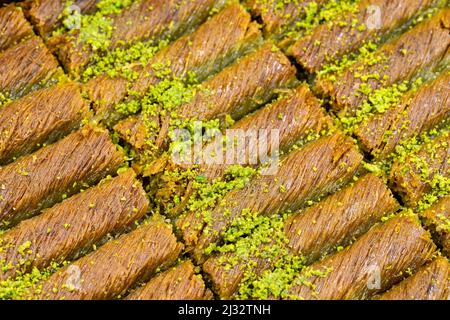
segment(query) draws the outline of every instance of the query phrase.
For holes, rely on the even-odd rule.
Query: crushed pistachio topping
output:
[[[23,272],[19,269],[25,265],[29,265],[30,261],[20,261],[21,265],[17,269],[15,277],[11,277],[5,280],[0,280],[0,300],[12,300],[33,299],[33,297],[40,294],[42,282],[63,266],[68,264],[68,262],[59,263],[53,262],[47,267],[40,270],[34,266],[30,272]],[[11,264],[4,261],[0,261],[1,272],[4,272],[14,267]],[[29,246],[26,243],[20,247],[24,250],[28,250]]]
[[[193,181],[193,193],[188,200],[185,212],[195,212],[197,216],[201,218],[201,222],[206,224],[205,231],[208,232],[212,218],[212,209],[223,199],[226,194],[232,190],[245,188],[244,187],[256,173],[255,169],[238,165],[231,165],[226,170],[224,176],[211,181],[200,175],[197,175]]]
[[[163,116],[168,115],[178,107],[185,103],[189,102],[192,98],[195,92],[195,87],[192,83],[196,81],[194,80],[186,82],[178,78],[171,79],[168,77],[163,79],[156,84],[151,86],[145,95],[116,105],[116,111],[125,116],[135,114],[141,111],[144,114],[151,117],[159,115]]]
[[[306,285],[311,286],[309,279],[314,276],[325,277],[332,271],[329,267],[319,271],[305,265],[305,259],[300,255],[292,255],[288,247],[288,240],[284,231],[287,214],[271,216],[262,216],[249,211],[242,217],[236,220],[224,234],[223,244],[212,244],[206,249],[206,254],[212,254],[227,272],[239,268],[244,274],[237,292],[232,298],[239,299],[267,299],[271,298],[298,299],[289,292],[292,287],[298,285]]]
[[[375,56],[375,52],[378,48],[378,45],[373,41],[369,41],[362,46],[356,51],[349,54],[345,55],[341,58],[326,64],[317,72],[318,78],[326,78],[332,81],[336,81],[337,76],[342,75],[343,71],[347,69],[356,63],[360,63],[370,65],[376,64],[380,57]]]
[[[8,93],[4,93],[0,92],[0,108],[5,105],[11,102],[12,100],[9,95]]]
[[[336,24],[343,26],[347,24],[348,16],[353,16],[359,12],[358,4],[361,0],[331,0],[320,6],[317,2],[313,1],[309,2],[304,8],[304,18],[300,19],[292,26],[286,27],[285,33],[286,37],[293,40],[298,39],[302,36],[309,34],[318,26],[325,23],[329,28]],[[316,44],[320,46],[320,43]]]
[[[285,21],[293,21],[293,23],[285,23],[277,32],[277,37],[285,37],[291,39],[297,39],[304,35],[309,33],[316,27],[321,24],[327,24],[330,26],[335,23],[344,24],[348,15],[357,13],[359,0],[330,0],[324,4],[320,4],[316,1],[309,1],[305,4],[303,1],[295,0],[257,0],[256,5],[263,15],[272,12]],[[302,18],[293,19],[300,16]]]
[[[448,217],[443,214],[437,214],[438,222],[436,229],[437,232],[443,232],[447,233],[450,232],[450,221],[449,217]]]
[[[365,168],[370,171],[373,169],[378,173],[383,172],[385,177],[390,175],[394,163],[402,165],[402,174],[407,174],[410,172],[414,172],[421,182],[430,186],[431,190],[426,194],[422,198],[415,209],[418,213],[425,210],[444,196],[450,194],[450,183],[449,172],[441,172],[438,170],[430,168],[429,160],[436,156],[436,152],[441,148],[447,148],[447,142],[436,143],[435,138],[448,136],[450,128],[447,120],[442,125],[425,132],[416,135],[410,138],[402,140],[396,147],[394,151],[385,158],[372,162],[369,166],[365,165]]]
[[[227,270],[238,268],[242,270],[244,275],[235,298],[240,299],[266,299],[270,297],[281,297],[285,294],[289,284],[304,267],[304,259],[300,256],[291,255],[287,246],[288,242],[284,230],[284,223],[286,215],[264,216],[248,211],[241,217],[235,220],[223,235],[223,245],[213,244],[206,249],[206,254],[217,254],[218,262]],[[270,262],[267,270],[261,270],[259,262],[266,262]]]
[[[392,36],[377,37],[364,43],[358,50],[347,54],[339,58],[330,60],[319,70],[317,74],[319,78],[326,78],[334,82],[339,75],[342,75],[343,71],[347,69],[356,63],[360,63],[364,66],[370,66],[386,60],[386,57],[375,54],[375,51],[384,43],[393,37],[396,37],[407,29],[412,27],[421,22],[431,17],[441,8],[445,6],[445,0],[438,2],[436,5],[421,12],[410,22],[406,23],[395,32],[388,33]],[[408,52],[403,51],[403,54],[407,54]],[[365,77],[370,77],[370,75],[365,75]]]
[[[404,172],[409,171],[417,172],[422,182],[427,184],[431,187],[431,191],[419,202],[418,211],[422,211],[430,207],[434,203],[442,197],[449,194],[450,190],[450,183],[449,172],[441,172],[438,170],[430,168],[429,158],[434,158],[439,149],[443,148],[447,150],[448,148],[448,143],[444,141],[440,143],[436,142],[437,137],[447,137],[450,133],[449,128],[448,126],[440,131],[433,129],[426,135],[422,135],[423,142],[417,152],[410,153],[405,160]],[[418,154],[419,150],[421,153],[425,151],[425,157]]]
[[[196,91],[201,90],[194,75],[190,73],[188,76],[182,79],[171,75],[170,67],[153,64],[152,66],[156,77],[159,79],[156,84],[152,85],[149,89],[143,96],[132,92],[128,101],[116,105],[116,111],[120,114],[126,116],[140,112],[143,123],[145,127],[147,137],[146,142],[147,146],[142,157],[145,162],[150,163],[155,157],[160,155],[158,147],[155,143],[156,138],[159,134],[161,129],[161,121],[169,121],[169,137],[172,135],[174,130],[182,128],[185,129],[190,127],[192,122],[190,119],[181,119],[177,112],[178,107],[191,101]],[[176,139],[173,143],[180,143]]]
[[[133,68],[137,65],[147,65],[159,50],[166,46],[169,42],[166,40],[161,40],[156,44],[152,41],[143,42],[139,41],[126,48],[118,48],[104,55],[94,55],[90,64],[83,72],[80,78],[85,82],[90,79],[101,74],[107,74],[112,77],[121,76],[131,81],[137,79],[139,73]]]
[[[96,4],[97,10],[92,14],[82,14],[77,10],[72,10],[73,1],[68,1],[62,14],[62,19],[63,27],[56,30],[53,34],[56,36],[66,33],[70,34],[77,34],[79,42],[90,46],[94,51],[101,50],[105,51],[109,47],[113,29],[113,21],[109,15],[119,14],[123,9],[128,7],[138,0],[101,0]]]
[[[338,118],[345,132],[352,134],[359,126],[359,125],[372,116],[376,114],[382,114],[399,104],[407,92],[409,94],[417,91],[417,90],[423,83],[423,79],[419,76],[417,79],[411,80],[407,80],[385,87],[374,90],[369,89],[367,92],[367,97],[356,111],[354,115],[344,115]]]

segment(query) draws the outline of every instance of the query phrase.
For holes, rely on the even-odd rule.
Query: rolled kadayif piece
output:
[[[206,287],[201,275],[195,273],[195,268],[191,261],[188,260],[168,270],[163,272],[151,279],[148,283],[132,292],[126,299],[131,300],[209,300],[213,298],[212,292],[208,289]]]
[[[438,257],[432,262],[420,268],[417,272],[393,287],[387,292],[380,296],[380,300],[448,300],[450,297],[450,265],[447,259],[443,257]]]
[[[447,195],[443,197],[426,210],[420,213],[420,216],[424,224],[427,228],[431,230],[433,236],[435,236],[437,242],[442,248],[443,253],[448,257],[450,257],[450,196]]]
[[[336,133],[321,138],[301,148],[290,153],[280,160],[280,164],[275,175],[256,176],[241,189],[236,189],[229,192],[211,212],[188,212],[180,216],[176,223],[187,246],[187,250],[192,252],[193,257],[199,261],[204,261],[206,258],[204,250],[210,245],[220,240],[224,231],[238,218],[249,212],[264,215],[271,215],[288,210],[297,210],[309,200],[332,193],[342,186],[349,182],[360,166],[362,157],[352,140],[340,133]]]
[[[63,74],[62,70],[59,66],[58,62],[54,56],[53,56],[39,37],[34,36],[26,40],[15,45],[0,53],[0,92],[8,97],[12,99],[20,98],[34,89],[44,87],[56,79]]]
[[[429,141],[425,141],[421,144],[419,149],[408,154],[405,159],[397,159],[394,163],[391,170],[389,180],[392,187],[399,195],[407,206],[416,207],[425,194],[432,191],[433,187],[433,180],[439,177],[448,177],[450,174],[448,157],[450,150],[450,134],[448,128],[445,128],[433,135]]]
[[[95,126],[88,125],[53,144],[43,148],[32,154],[25,156],[10,164],[0,168],[0,223],[16,223],[23,219],[36,214],[42,209],[50,206],[77,192],[81,189],[96,183],[107,175],[112,174],[124,163],[124,153],[116,148],[106,130]]]
[[[93,102],[93,106],[96,114],[110,121],[115,121],[114,117],[121,117],[114,108],[116,104],[124,99],[131,100],[137,96],[145,94],[152,87],[163,81],[154,66],[165,66],[171,73],[171,77],[183,79],[190,73],[194,73],[197,81],[202,81],[210,75],[219,71],[239,57],[247,53],[261,44],[263,40],[257,23],[253,22],[250,15],[238,3],[233,3],[211,17],[196,30],[181,37],[160,50],[155,55],[145,66],[137,66],[133,69],[138,75],[137,79],[131,83],[129,79],[119,76],[113,77],[104,73],[92,79],[85,84],[85,90]],[[132,91],[133,95],[128,97],[128,92]]]
[[[361,143],[363,148],[377,158],[383,158],[395,150],[395,148],[400,142],[426,131],[437,125],[442,121],[446,119],[450,113],[450,72],[446,71],[435,79],[425,84],[419,88],[406,93],[401,99],[399,104],[390,108],[383,113],[373,115],[359,125],[355,133]]]
[[[319,78],[316,84],[319,91],[326,95],[331,97],[333,110],[341,115],[353,115],[363,102],[374,91],[380,88],[389,86],[403,80],[408,80],[421,69],[434,67],[449,57],[448,47],[450,43],[450,7],[441,10],[432,17],[418,24],[411,29],[394,39],[384,44],[374,52],[372,58],[361,60],[343,70],[342,73],[332,78],[327,75]]]
[[[163,221],[162,217],[153,217],[135,230],[114,240],[108,242],[97,250],[59,270],[48,278],[32,292],[30,298],[48,299],[87,300],[110,299],[117,297],[123,294],[134,284],[138,281],[145,281],[160,268],[167,266],[175,262],[183,247],[177,240],[170,225]]]
[[[28,154],[38,149],[40,147],[52,143],[79,128],[84,120],[90,116],[89,107],[89,103],[82,96],[79,85],[72,83],[67,83],[36,91],[24,97],[5,105],[0,111],[0,165],[4,165],[14,161],[17,157]]]
[[[97,245],[110,234],[117,234],[145,215],[149,204],[141,184],[136,180],[134,171],[130,169],[114,178],[106,179],[96,186],[74,196],[44,211],[40,215],[24,221],[0,236],[0,262],[7,267],[0,270],[0,279],[4,279],[30,271],[35,267],[39,269],[45,268],[53,262],[62,263],[67,259],[71,260],[91,249],[92,246]],[[20,250],[21,247],[27,247],[27,250]]]
[[[11,4],[4,7],[0,8],[0,52],[13,46],[21,41],[30,37],[34,35],[32,26],[26,19],[21,8],[17,7],[13,4]]]
[[[177,38],[190,29],[202,23],[206,19],[213,8],[220,8],[225,4],[226,0],[193,0],[189,1],[181,0],[172,1],[158,0],[135,1],[128,6],[120,9],[118,13],[107,14],[111,29],[111,33],[106,41],[98,40],[106,48],[94,49],[80,37],[80,33],[73,30],[68,31],[60,35],[51,36],[48,40],[49,48],[57,55],[67,71],[74,76],[83,71],[97,52],[112,50],[129,46],[138,41],[157,41],[169,37]]]
[[[274,49],[272,43],[267,43],[262,47],[247,55],[208,79],[199,85],[190,101],[173,110],[181,120],[198,120],[205,121],[229,115],[232,119],[237,120],[256,109],[276,96],[277,91],[289,89],[298,83],[295,68],[283,53]],[[162,117],[143,114],[139,116],[124,120],[125,123],[117,123],[116,129],[126,133],[138,131],[143,134],[144,140],[154,141],[157,151],[151,150],[155,155],[166,150],[169,137],[168,127],[171,120],[170,116]],[[145,153],[149,148],[147,144],[140,145]],[[145,125],[146,122],[156,124],[150,128]]]
[[[288,53],[294,57],[298,63],[310,73],[317,72],[325,63],[338,59],[347,53],[356,50],[364,43],[390,32],[404,23],[418,13],[433,4],[434,0],[411,0],[407,2],[400,0],[363,0],[354,5],[357,12],[350,12],[343,17],[338,17],[338,22],[332,23],[331,27],[327,22],[316,27],[308,34],[297,41],[288,49]],[[379,20],[375,20],[378,16],[379,13]]]
[[[417,217],[405,216],[398,216],[374,227],[349,247],[308,267],[298,275],[288,290],[288,295],[293,298],[302,299],[367,299],[390,288],[395,284],[402,280],[404,273],[417,271],[420,267],[432,259],[435,253],[436,247],[427,231],[422,228]]]
[[[287,241],[282,247],[272,251],[272,247],[280,245],[269,242],[258,251],[282,252],[286,251],[292,255],[304,257],[304,263],[309,264],[335,251],[338,246],[346,246],[366,232],[371,226],[380,221],[383,216],[394,212],[400,207],[388,188],[382,180],[373,174],[367,174],[349,185],[313,205],[290,216],[283,222],[284,228],[283,232]],[[241,257],[242,253],[233,252],[213,255],[203,264],[203,269],[211,281],[216,292],[224,299],[231,298],[237,291],[247,272],[259,277],[265,270],[271,270],[276,262],[277,256],[267,258],[262,255]],[[236,260],[239,263],[231,263]]]

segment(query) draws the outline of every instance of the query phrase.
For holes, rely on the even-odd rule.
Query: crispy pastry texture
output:
[[[450,196],[445,196],[434,204],[429,208],[421,213],[420,215],[426,227],[430,229],[436,240],[442,248],[443,253],[450,257],[450,215]]]
[[[62,73],[57,61],[49,51],[39,37],[35,36],[14,46],[0,53],[0,92],[5,93],[14,98],[19,98],[35,88],[45,86],[47,82]]]
[[[429,141],[423,143],[418,151],[408,154],[405,160],[396,160],[393,165],[390,174],[389,180],[392,187],[400,196],[403,202],[408,206],[413,207],[417,206],[419,202],[426,193],[432,191],[433,181],[437,176],[448,177],[450,173],[449,167],[450,167],[449,157],[450,147],[450,135],[448,130],[442,130],[439,134]]]
[[[0,8],[0,52],[16,44],[24,39],[29,38],[34,35],[32,27],[26,19],[21,9],[12,4],[7,6]]]
[[[74,300],[98,300],[115,298],[125,293],[132,285],[141,280],[146,281],[157,269],[174,263],[183,248],[182,244],[177,242],[170,226],[160,219],[154,218],[132,232],[110,241],[97,250],[67,266],[59,270],[42,283],[41,287],[35,298],[57,300],[61,299]]]
[[[195,273],[195,268],[191,261],[188,260],[156,276],[147,283],[147,284],[131,293],[127,298],[129,300],[210,300],[213,296],[210,290],[206,288],[201,276]]]
[[[450,266],[447,258],[439,257],[432,262],[418,270],[415,274],[404,280],[380,297],[381,300],[449,300],[449,288]]]
[[[31,271],[33,267],[44,268],[52,262],[62,262],[66,259],[72,259],[85,250],[89,250],[91,246],[98,244],[103,238],[110,234],[114,234],[121,231],[135,221],[141,218],[146,212],[149,204],[142,186],[135,178],[134,172],[130,169],[115,178],[108,179],[96,186],[74,196],[46,210],[40,215],[24,221],[4,234],[0,236],[0,260],[14,267],[0,274],[0,278],[4,279],[9,276],[14,276],[15,272]],[[29,250],[22,254],[20,248],[26,243],[30,243]],[[20,263],[27,260],[26,264]]]
[[[107,175],[113,173],[123,164],[124,158],[123,152],[118,150],[111,140],[107,131],[97,127],[87,126],[57,142],[41,149],[34,153],[23,157],[8,165],[0,168],[0,219],[2,223],[19,221],[37,213],[42,209],[52,205],[75,193],[86,186],[94,184]]]
[[[13,161],[18,157],[32,152],[38,149],[40,146],[51,143],[65,136],[75,129],[79,128],[83,119],[90,117],[89,107],[89,103],[82,97],[79,85],[72,83],[68,83],[36,91],[3,107],[0,112],[0,165],[4,165]]]
[[[207,223],[201,213],[189,212],[183,216],[177,221],[177,225],[181,232],[188,249],[198,261],[204,261],[204,251],[210,244],[220,240],[221,234],[233,221],[241,216],[246,211],[268,215],[289,210],[297,210],[306,201],[333,192],[341,186],[348,182],[359,167],[362,157],[358,150],[351,140],[339,133],[322,138],[298,150],[294,151],[283,158],[275,176],[269,175],[255,177],[244,188],[233,190],[226,195],[219,205],[213,209]]]
[[[337,246],[346,246],[354,239],[362,235],[385,215],[397,211],[399,205],[381,179],[372,174],[368,174],[361,178],[355,183],[344,188],[314,205],[290,216],[284,223],[284,231],[288,240],[287,245],[291,254],[303,256],[307,265],[335,251]],[[237,290],[240,282],[247,270],[246,265],[250,263],[246,261],[240,262],[230,268],[228,264],[222,261],[233,261],[230,253],[212,255],[202,266],[221,298],[230,298]],[[253,273],[259,275],[264,271],[273,267],[273,261],[258,257],[252,257],[251,262]]]
[[[339,17],[344,23],[336,23],[331,27],[326,24],[319,25],[312,32],[299,40],[289,48],[289,52],[303,68],[312,73],[318,71],[325,63],[334,59],[342,57],[344,54],[358,49],[363,43],[389,32],[396,28],[422,10],[430,6],[434,2],[431,0],[414,0],[406,2],[402,0],[363,0],[358,3],[358,12],[355,14],[350,14],[346,17]],[[373,20],[378,18],[378,13],[380,20]],[[377,23],[376,27],[371,24]]]
[[[446,72],[434,80],[424,85],[416,90],[406,94],[398,105],[389,109],[384,113],[374,115],[362,123],[356,131],[356,134],[365,150],[369,152],[378,158],[383,158],[393,151],[398,144],[402,141],[431,128],[447,118],[450,112],[450,72]]]
[[[193,0],[189,1],[181,0],[143,0],[134,2],[131,6],[123,9],[120,13],[111,15],[112,25],[112,32],[108,50],[112,50],[119,47],[124,47],[136,41],[146,41],[148,40],[157,41],[167,37],[177,38],[191,28],[199,25],[208,17],[210,10],[216,7],[220,8],[224,4],[225,0]],[[51,48],[58,56],[67,71],[74,75],[83,70],[95,53],[95,51],[78,39],[78,35],[69,33],[53,37],[48,41]]]
[[[377,89],[388,86],[397,82],[411,78],[418,70],[436,65],[448,55],[450,40],[450,8],[442,10],[434,16],[418,24],[408,31],[377,49],[373,55],[375,61],[360,61],[349,67],[333,81],[325,77],[318,80],[317,85],[318,89],[326,95],[330,96],[333,102],[332,106],[336,112],[353,114],[367,97],[367,92],[372,92]]]
[[[107,75],[101,75],[89,81],[86,85],[86,91],[94,102],[94,108],[97,114],[100,114],[107,118],[110,113],[114,112],[113,108],[115,104],[126,98],[128,91],[137,94],[143,94],[152,86],[158,84],[162,79],[155,74],[154,65],[165,65],[171,72],[171,76],[177,78],[184,78],[189,73],[195,73],[197,81],[202,81],[210,74],[218,71],[262,42],[261,34],[256,23],[252,22],[249,14],[238,4],[231,4],[209,19],[196,30],[181,37],[159,51],[147,65],[142,67],[138,66],[134,69],[139,75],[136,81],[130,84],[127,79],[120,77],[111,77]]]
[[[312,265],[302,272],[294,282],[289,292],[294,297],[302,299],[367,299],[389,288],[402,279],[402,274],[408,271],[414,272],[423,265],[431,260],[436,248],[429,235],[420,225],[415,217],[402,216],[391,219],[387,222],[374,227],[348,248]]]

